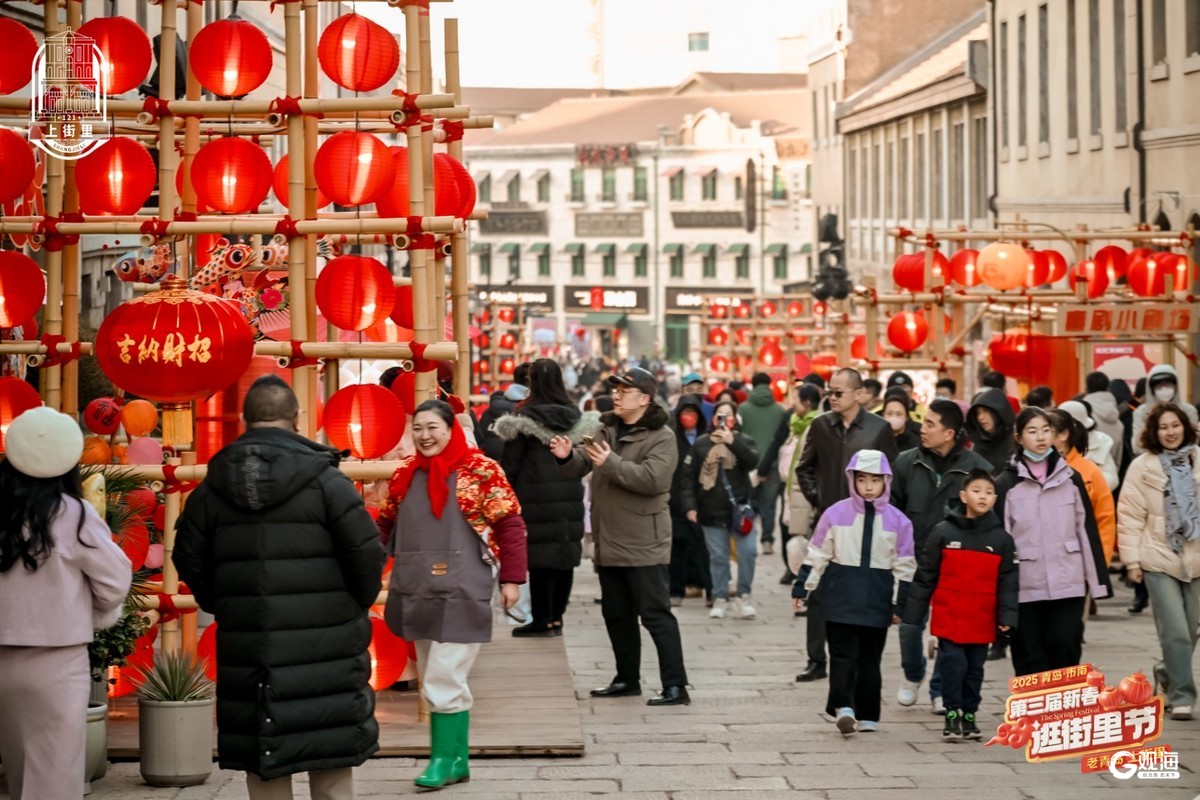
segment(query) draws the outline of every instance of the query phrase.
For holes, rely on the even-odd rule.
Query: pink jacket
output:
[[[0,646],[30,646],[53,647],[91,643],[94,629],[108,628],[115,624],[131,584],[132,573],[130,561],[113,540],[110,530],[89,503],[65,497],[62,512],[50,523],[54,547],[35,572],[29,572],[19,563],[0,575]],[[84,516],[80,527],[81,509]]]

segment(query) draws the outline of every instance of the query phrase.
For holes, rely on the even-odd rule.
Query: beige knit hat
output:
[[[5,454],[8,461],[16,470],[29,477],[44,479],[58,477],[65,474],[78,464],[84,448],[84,438],[78,423],[70,417],[44,405],[21,413],[9,426],[5,438]]]

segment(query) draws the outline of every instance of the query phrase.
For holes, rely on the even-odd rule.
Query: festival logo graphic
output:
[[[32,88],[30,138],[33,143],[52,156],[68,160],[80,159],[100,145],[104,138],[96,133],[98,126],[107,129],[104,58],[92,39],[69,30],[47,37],[35,56],[32,68]]]

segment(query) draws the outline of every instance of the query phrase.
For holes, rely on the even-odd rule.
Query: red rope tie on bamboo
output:
[[[304,342],[297,340],[290,340],[291,354],[287,366],[288,368],[293,369],[317,365],[320,361],[316,358],[305,355],[302,348]]]
[[[304,234],[298,233],[296,220],[293,220],[290,216],[284,215],[276,224],[274,234],[282,235],[289,239],[299,238]]]
[[[140,227],[140,233],[158,238],[167,237],[170,221],[161,220],[155,217],[145,220]]]
[[[78,244],[79,234],[68,235],[59,233],[58,227],[61,222],[84,222],[84,216],[78,212],[68,212],[59,217],[48,215],[43,216],[42,220],[35,225],[35,234],[43,236],[45,249],[49,252],[60,252],[65,246]]]
[[[148,114],[156,121],[171,114],[168,101],[158,97],[146,97],[142,106],[142,112]]]
[[[418,235],[409,237],[409,243],[405,250],[436,250],[437,246],[436,237],[432,234],[423,233]]]
[[[164,483],[163,494],[185,493],[193,491],[199,485],[200,481],[183,481],[178,478],[176,474],[178,469],[177,465],[169,464],[163,465]]]
[[[177,222],[194,222],[198,220],[198,214],[194,211],[181,211],[176,214],[174,221]]]
[[[464,132],[464,126],[461,121],[443,120],[441,126],[445,136],[445,142],[450,142],[459,141],[463,138]]]
[[[909,229],[904,227],[900,227],[897,231],[897,238],[901,239],[905,239],[913,235],[913,231]]]
[[[421,110],[417,103],[420,94],[406,92],[402,90],[393,90],[392,95],[403,98],[401,109],[404,115],[403,121],[394,125],[398,131],[407,131],[411,126],[421,125],[423,130],[432,130],[433,124],[433,115],[422,115]]]
[[[68,351],[62,351],[58,349],[59,345],[68,343],[64,335],[43,333],[39,340],[46,348],[46,353],[41,366],[46,367],[60,366],[79,359],[81,355],[81,342],[71,342]]]
[[[424,357],[428,344],[414,341],[409,344],[413,355],[413,371],[418,372],[428,372],[436,370],[438,361],[425,359]]]
[[[309,114],[303,111],[300,105],[300,98],[293,96],[282,96],[274,99],[270,102],[268,109],[270,113],[276,113],[287,116],[311,116],[319,119],[324,117],[324,113],[316,112]]]

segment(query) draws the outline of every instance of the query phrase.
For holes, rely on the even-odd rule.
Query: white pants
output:
[[[309,772],[311,800],[354,800],[353,769],[349,767]],[[251,800],[292,800],[293,796],[291,775],[264,781],[254,774],[247,773],[247,788]]]
[[[470,710],[473,704],[473,698],[467,682],[470,671],[479,653],[480,644],[443,643],[430,640],[416,640],[417,665],[421,683],[421,693],[433,713],[454,713]]]

